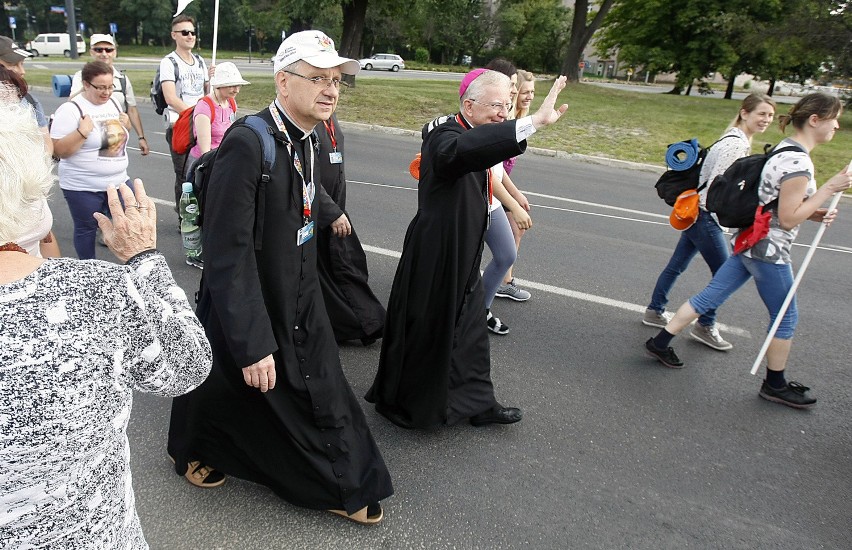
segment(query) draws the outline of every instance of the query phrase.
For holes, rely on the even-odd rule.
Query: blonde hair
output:
[[[520,97],[520,89],[524,82],[535,82],[535,77],[533,73],[520,69],[517,71],[518,79],[518,93],[516,99],[516,104]],[[516,105],[515,112],[515,118],[521,118],[525,116],[529,113],[529,108],[521,108]]]
[[[40,204],[47,196],[53,184],[52,161],[45,148],[42,132],[37,125],[33,110],[28,106],[23,106],[17,102],[11,102],[8,98],[16,95],[7,89],[0,89],[0,109],[3,113],[4,122],[0,126],[0,243],[13,242],[40,221],[42,216]]]

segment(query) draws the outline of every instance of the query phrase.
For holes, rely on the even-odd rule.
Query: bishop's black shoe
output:
[[[488,410],[471,417],[469,420],[472,425],[477,427],[492,424],[510,424],[518,422],[522,419],[522,412],[519,408],[509,407],[505,407],[498,404]]]

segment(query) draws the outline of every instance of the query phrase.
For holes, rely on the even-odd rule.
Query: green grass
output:
[[[571,84],[559,97],[570,107],[560,122],[536,134],[531,140],[531,146],[663,166],[666,147],[672,142],[697,137],[703,145],[709,145],[718,138],[735,115],[740,102],[713,98],[642,93],[604,88],[588,84]],[[341,120],[417,130],[435,117],[457,111],[458,82],[388,78],[364,78],[342,95],[338,113]],[[813,155],[820,183],[847,165],[852,157],[852,115],[845,113],[841,119],[841,127],[832,142],[818,147]],[[253,84],[244,87],[238,99],[241,108],[258,109],[268,104],[273,95],[272,78],[267,76],[251,76]],[[153,76],[149,71],[132,71],[128,72],[138,94],[144,96]],[[754,138],[755,152],[765,143],[778,143],[783,137],[775,123],[766,133]],[[28,82],[34,85],[50,85],[50,71],[31,69],[27,73]],[[537,97],[532,108],[539,106],[551,83],[542,81],[537,84]],[[781,104],[778,113],[786,113],[790,106]]]

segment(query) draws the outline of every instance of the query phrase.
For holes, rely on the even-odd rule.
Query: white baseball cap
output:
[[[93,48],[97,43],[108,43],[114,46],[116,46],[115,42],[112,36],[108,34],[93,34],[90,38],[90,44]]]
[[[223,62],[216,65],[214,75],[210,79],[210,86],[214,88],[250,84],[249,82],[243,79],[239,70],[233,62]]]
[[[335,49],[333,40],[321,31],[315,30],[296,32],[286,38],[280,46],[274,58],[274,73],[278,73],[287,66],[300,60],[304,61],[315,67],[323,69],[336,67],[340,67],[343,74],[356,75],[360,69],[360,64],[356,61],[348,58],[340,57]]]

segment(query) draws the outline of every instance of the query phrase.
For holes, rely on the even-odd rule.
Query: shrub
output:
[[[418,47],[415,51],[415,61],[419,63],[429,63],[429,53],[427,49],[422,47]]]

